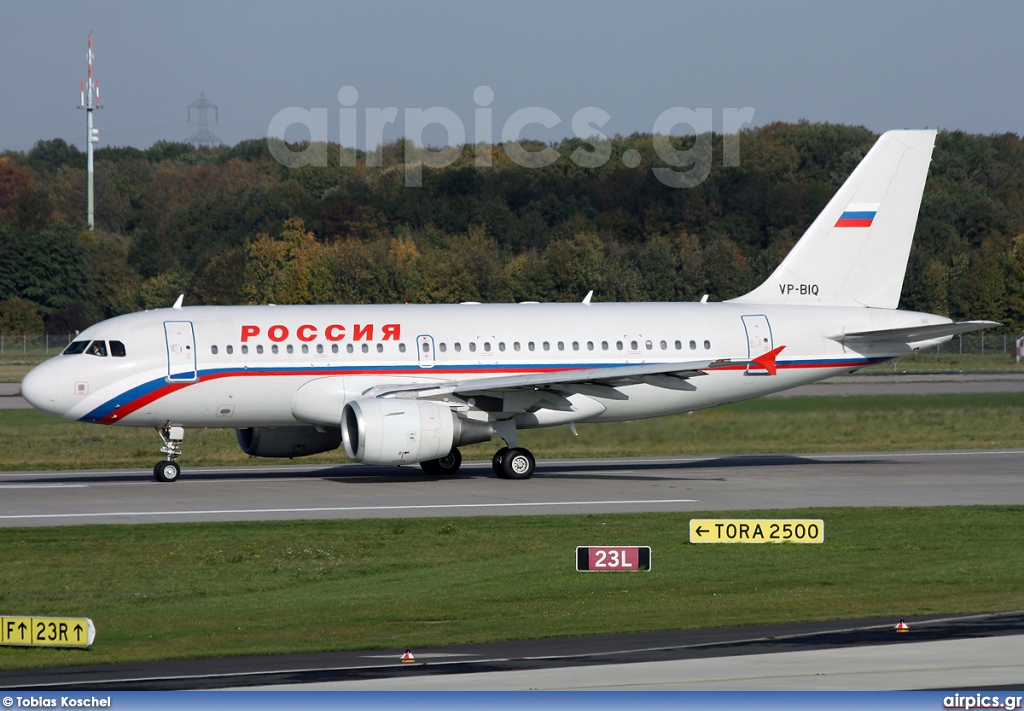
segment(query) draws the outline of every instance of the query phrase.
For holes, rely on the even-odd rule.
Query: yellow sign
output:
[[[0,645],[36,646],[89,647],[95,639],[95,628],[91,619],[85,618],[23,617],[6,617],[0,617]]]
[[[824,520],[798,519],[690,519],[690,543],[824,543]]]

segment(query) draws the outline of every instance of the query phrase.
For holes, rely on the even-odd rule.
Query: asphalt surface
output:
[[[416,661],[403,664],[401,649],[192,660],[0,672],[0,690],[155,690],[237,688],[294,689],[390,689],[394,690],[457,689],[769,689],[839,688],[970,689],[1024,688],[1024,647],[1024,612],[993,615],[905,618],[911,631],[899,634],[892,619],[870,619],[524,641],[411,650]],[[831,667],[815,661],[836,653],[874,660],[870,666],[896,675],[892,685],[876,684],[864,672],[843,674],[843,661],[836,672],[822,673]],[[762,669],[764,660],[777,660],[774,670],[755,677],[738,671],[743,667]],[[677,669],[689,663],[700,670],[696,679]],[[974,654],[956,655],[959,649],[973,650]]]
[[[1024,504],[1024,450],[911,452],[614,459],[542,460],[530,481],[497,480],[487,462],[467,462],[457,476],[442,478],[425,475],[419,467],[386,468],[355,465],[328,467],[283,466],[235,468],[186,469],[178,483],[160,484],[145,470],[107,470],[0,473],[0,527],[162,522],[431,517],[772,509],[849,506],[930,506],[984,504]]]

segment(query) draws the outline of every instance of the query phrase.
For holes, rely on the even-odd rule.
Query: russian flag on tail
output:
[[[835,227],[852,228],[861,228],[870,227],[879,207],[879,203],[850,203],[836,222]]]

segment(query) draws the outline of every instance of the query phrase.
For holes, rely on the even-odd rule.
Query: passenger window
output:
[[[406,351],[406,347],[404,343],[400,343],[399,345],[399,349],[400,353],[405,353]],[[337,346],[334,346],[336,353]]]
[[[711,344],[709,340],[705,340],[703,345],[705,350],[709,350],[711,348]]]
[[[446,344],[445,342],[441,342],[438,347],[439,351],[442,352],[446,352],[447,348]]]
[[[483,344],[484,350],[486,352],[490,352],[491,350],[491,345],[488,341]]]
[[[622,341],[618,341],[617,340],[616,345],[617,350],[623,350],[623,343]]]
[[[601,345],[602,349],[603,350],[607,351],[609,349],[609,345],[607,341],[602,341]]]
[[[346,349],[347,353],[351,353],[350,354],[354,352],[354,348],[353,344],[350,343],[346,345]]]
[[[338,344],[332,344],[331,351],[332,353],[336,354],[340,351],[339,350]],[[404,353],[404,344],[402,344],[401,349]]]
[[[457,342],[454,343],[454,348],[455,352],[461,352],[462,348],[461,343]]]
[[[110,348],[110,352],[113,357],[126,357],[126,351],[125,347],[122,342],[113,340],[109,342]]]
[[[63,351],[62,355],[72,355],[84,353],[89,343],[88,341],[74,341],[68,345],[68,347]]]
[[[521,346],[519,341],[513,343],[513,349],[517,352],[521,351]]]
[[[256,350],[257,354],[263,355],[264,351],[264,347],[261,345],[257,345]]]
[[[630,348],[633,352],[638,350],[638,343],[635,341],[631,341]]]
[[[383,344],[379,343],[376,345],[376,349],[378,353],[382,353],[384,349]]]
[[[573,342],[572,343],[572,348],[574,351],[578,351],[579,349],[579,343],[575,341]]]
[[[530,351],[534,351],[535,349],[535,343],[531,341],[532,342],[528,342],[528,350]]]
[[[317,354],[321,354],[324,352],[324,348],[322,344],[317,344],[316,349]]]
[[[680,350],[682,349],[682,345],[681,341],[677,340],[674,342],[674,346],[676,350]]]
[[[212,344],[211,348],[211,352],[214,356],[218,354],[218,346]]]
[[[271,347],[272,354],[278,354],[279,352],[279,348],[276,344]]]
[[[559,351],[565,350],[563,349],[565,348],[563,342],[560,341],[556,343]]]
[[[545,342],[547,341],[543,342],[543,350],[547,351],[550,350],[550,346],[549,342]]]
[[[594,349],[594,343],[589,341],[587,343],[587,347],[588,351],[593,351]]]
[[[502,352],[506,350],[504,342],[499,342],[498,346],[498,350]]]
[[[696,348],[696,342],[692,340],[690,341],[689,342],[689,346],[690,350],[695,350]]]
[[[294,351],[293,345],[290,344],[286,346],[286,352],[291,355]]]
[[[471,352],[475,352],[476,350],[476,344],[472,342],[469,345],[469,349]]]
[[[88,346],[87,354],[102,357],[107,357],[107,349],[104,341],[94,341]]]
[[[301,347],[301,352],[306,355],[309,351],[308,345],[304,344]]]
[[[653,344],[649,339],[645,344],[646,350],[652,350],[653,348]]]
[[[242,345],[241,348],[241,353],[244,354],[248,354],[248,346],[246,345]]]
[[[363,343],[361,347],[361,349],[363,353],[367,353],[369,352],[369,348],[368,344],[364,343]],[[429,350],[429,346],[426,344],[424,344],[424,351]]]
[[[225,348],[227,354],[233,354],[233,346],[229,345]]]
[[[660,346],[661,350],[666,350],[667,348],[667,342],[663,340],[660,342]]]

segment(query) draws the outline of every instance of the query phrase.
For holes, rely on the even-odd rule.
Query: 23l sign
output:
[[[576,571],[596,572],[601,571],[633,571],[642,570],[649,571],[651,567],[651,548],[647,546],[579,546],[576,550]]]

